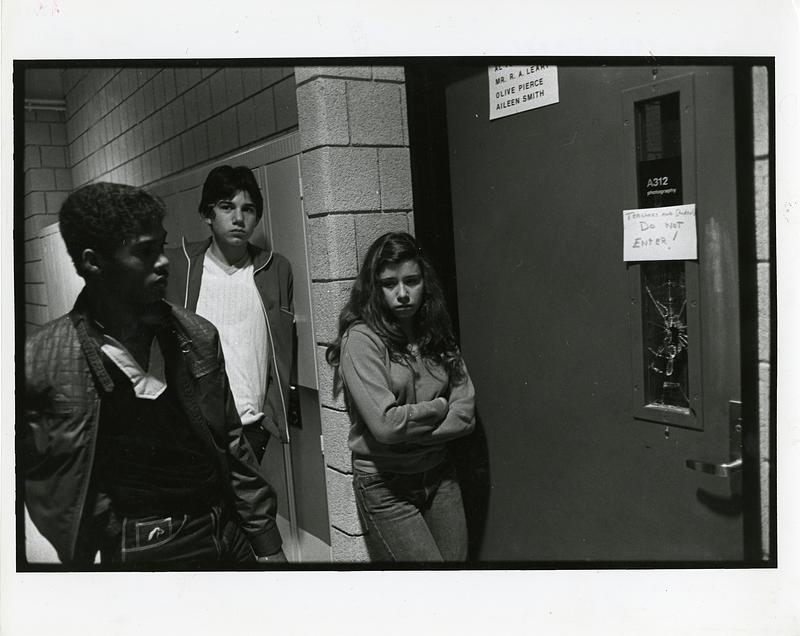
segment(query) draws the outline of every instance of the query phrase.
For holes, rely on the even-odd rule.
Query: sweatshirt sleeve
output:
[[[409,404],[398,404],[391,387],[391,379],[385,361],[385,347],[359,329],[352,329],[343,343],[340,365],[340,372],[352,406],[356,409],[369,430],[376,440],[384,444],[393,444],[416,441],[421,436],[431,433],[447,414],[447,404],[444,398]]]
[[[475,410],[475,392],[474,387],[465,364],[463,368],[465,377],[461,383],[451,386],[447,413],[442,423],[428,434],[414,441],[419,444],[428,445],[440,444],[467,435],[473,431],[476,423]]]

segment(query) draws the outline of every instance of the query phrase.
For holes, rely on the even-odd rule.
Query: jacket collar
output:
[[[189,242],[183,237],[182,241],[184,251],[189,260],[193,262],[197,259],[202,257],[211,245],[212,241],[211,237],[205,240],[194,242]],[[273,253],[273,249],[266,250],[248,242],[248,251],[254,264],[254,271],[259,271],[271,262]]]
[[[89,312],[88,293],[85,286],[80,293],[69,315],[71,321],[76,331],[80,346],[86,358],[92,372],[106,392],[111,392],[114,388],[114,383],[104,366],[101,356],[100,349],[92,336],[100,333],[100,327],[91,317]]]
[[[76,330],[79,342],[92,372],[106,392],[112,392],[115,385],[103,362],[100,348],[94,338],[103,334],[102,328],[90,314],[87,290],[84,286],[68,316]],[[182,351],[186,352],[191,345],[191,339],[179,323],[174,319],[172,307],[168,302],[163,301],[163,310],[165,314],[164,328],[155,335],[162,339],[164,330],[170,330],[175,334]]]

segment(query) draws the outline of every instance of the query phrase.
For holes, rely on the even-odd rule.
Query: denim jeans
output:
[[[221,507],[216,506],[206,513],[134,518],[130,517],[116,518],[112,513],[101,552],[101,563],[108,566],[137,569],[152,567],[180,569],[235,567],[239,564],[255,564],[255,555],[249,542],[236,521],[223,513]]]
[[[353,482],[358,508],[366,525],[368,546],[372,560],[404,562],[458,562],[467,559],[467,532],[461,492],[454,468],[449,460],[432,469],[418,474],[406,474],[383,472],[369,474],[355,469]]]

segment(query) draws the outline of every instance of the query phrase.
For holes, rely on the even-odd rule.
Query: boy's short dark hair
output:
[[[256,208],[257,216],[261,218],[263,211],[263,197],[255,177],[250,169],[245,166],[232,167],[228,165],[224,165],[215,168],[210,171],[204,183],[201,199],[198,209],[199,214],[204,217],[214,217],[213,207],[222,199],[231,199],[240,191],[247,192]]]
[[[151,229],[162,222],[165,214],[165,207],[160,198],[142,189],[129,185],[105,182],[98,182],[81,187],[68,196],[62,205],[59,214],[59,228],[67,249],[77,268],[80,264],[84,249],[92,249],[106,256],[113,254],[125,241]]]

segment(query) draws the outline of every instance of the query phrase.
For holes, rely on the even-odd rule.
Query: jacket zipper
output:
[[[270,353],[273,367],[275,372],[284,419],[285,432],[288,443],[290,440],[290,435],[288,423],[288,413],[285,402],[280,375],[277,365],[276,355],[273,336],[272,334],[270,321],[260,293],[258,295],[267,328],[269,341],[271,349]]]
[[[186,249],[185,235],[182,239],[182,249],[187,261],[187,273],[185,287],[185,294],[183,306],[184,308],[188,308],[188,301],[189,285],[191,269],[191,260]]]
[[[277,364],[275,347],[270,322],[267,311],[260,293],[257,293],[267,327],[269,341],[271,348],[270,352],[279,392],[284,419],[285,432],[288,443],[290,440],[290,435],[288,423],[288,413],[285,402],[281,379]],[[255,277],[260,271],[264,270],[271,261],[273,256],[273,250],[271,250],[269,255],[265,262],[257,269],[253,272],[255,285]]]

